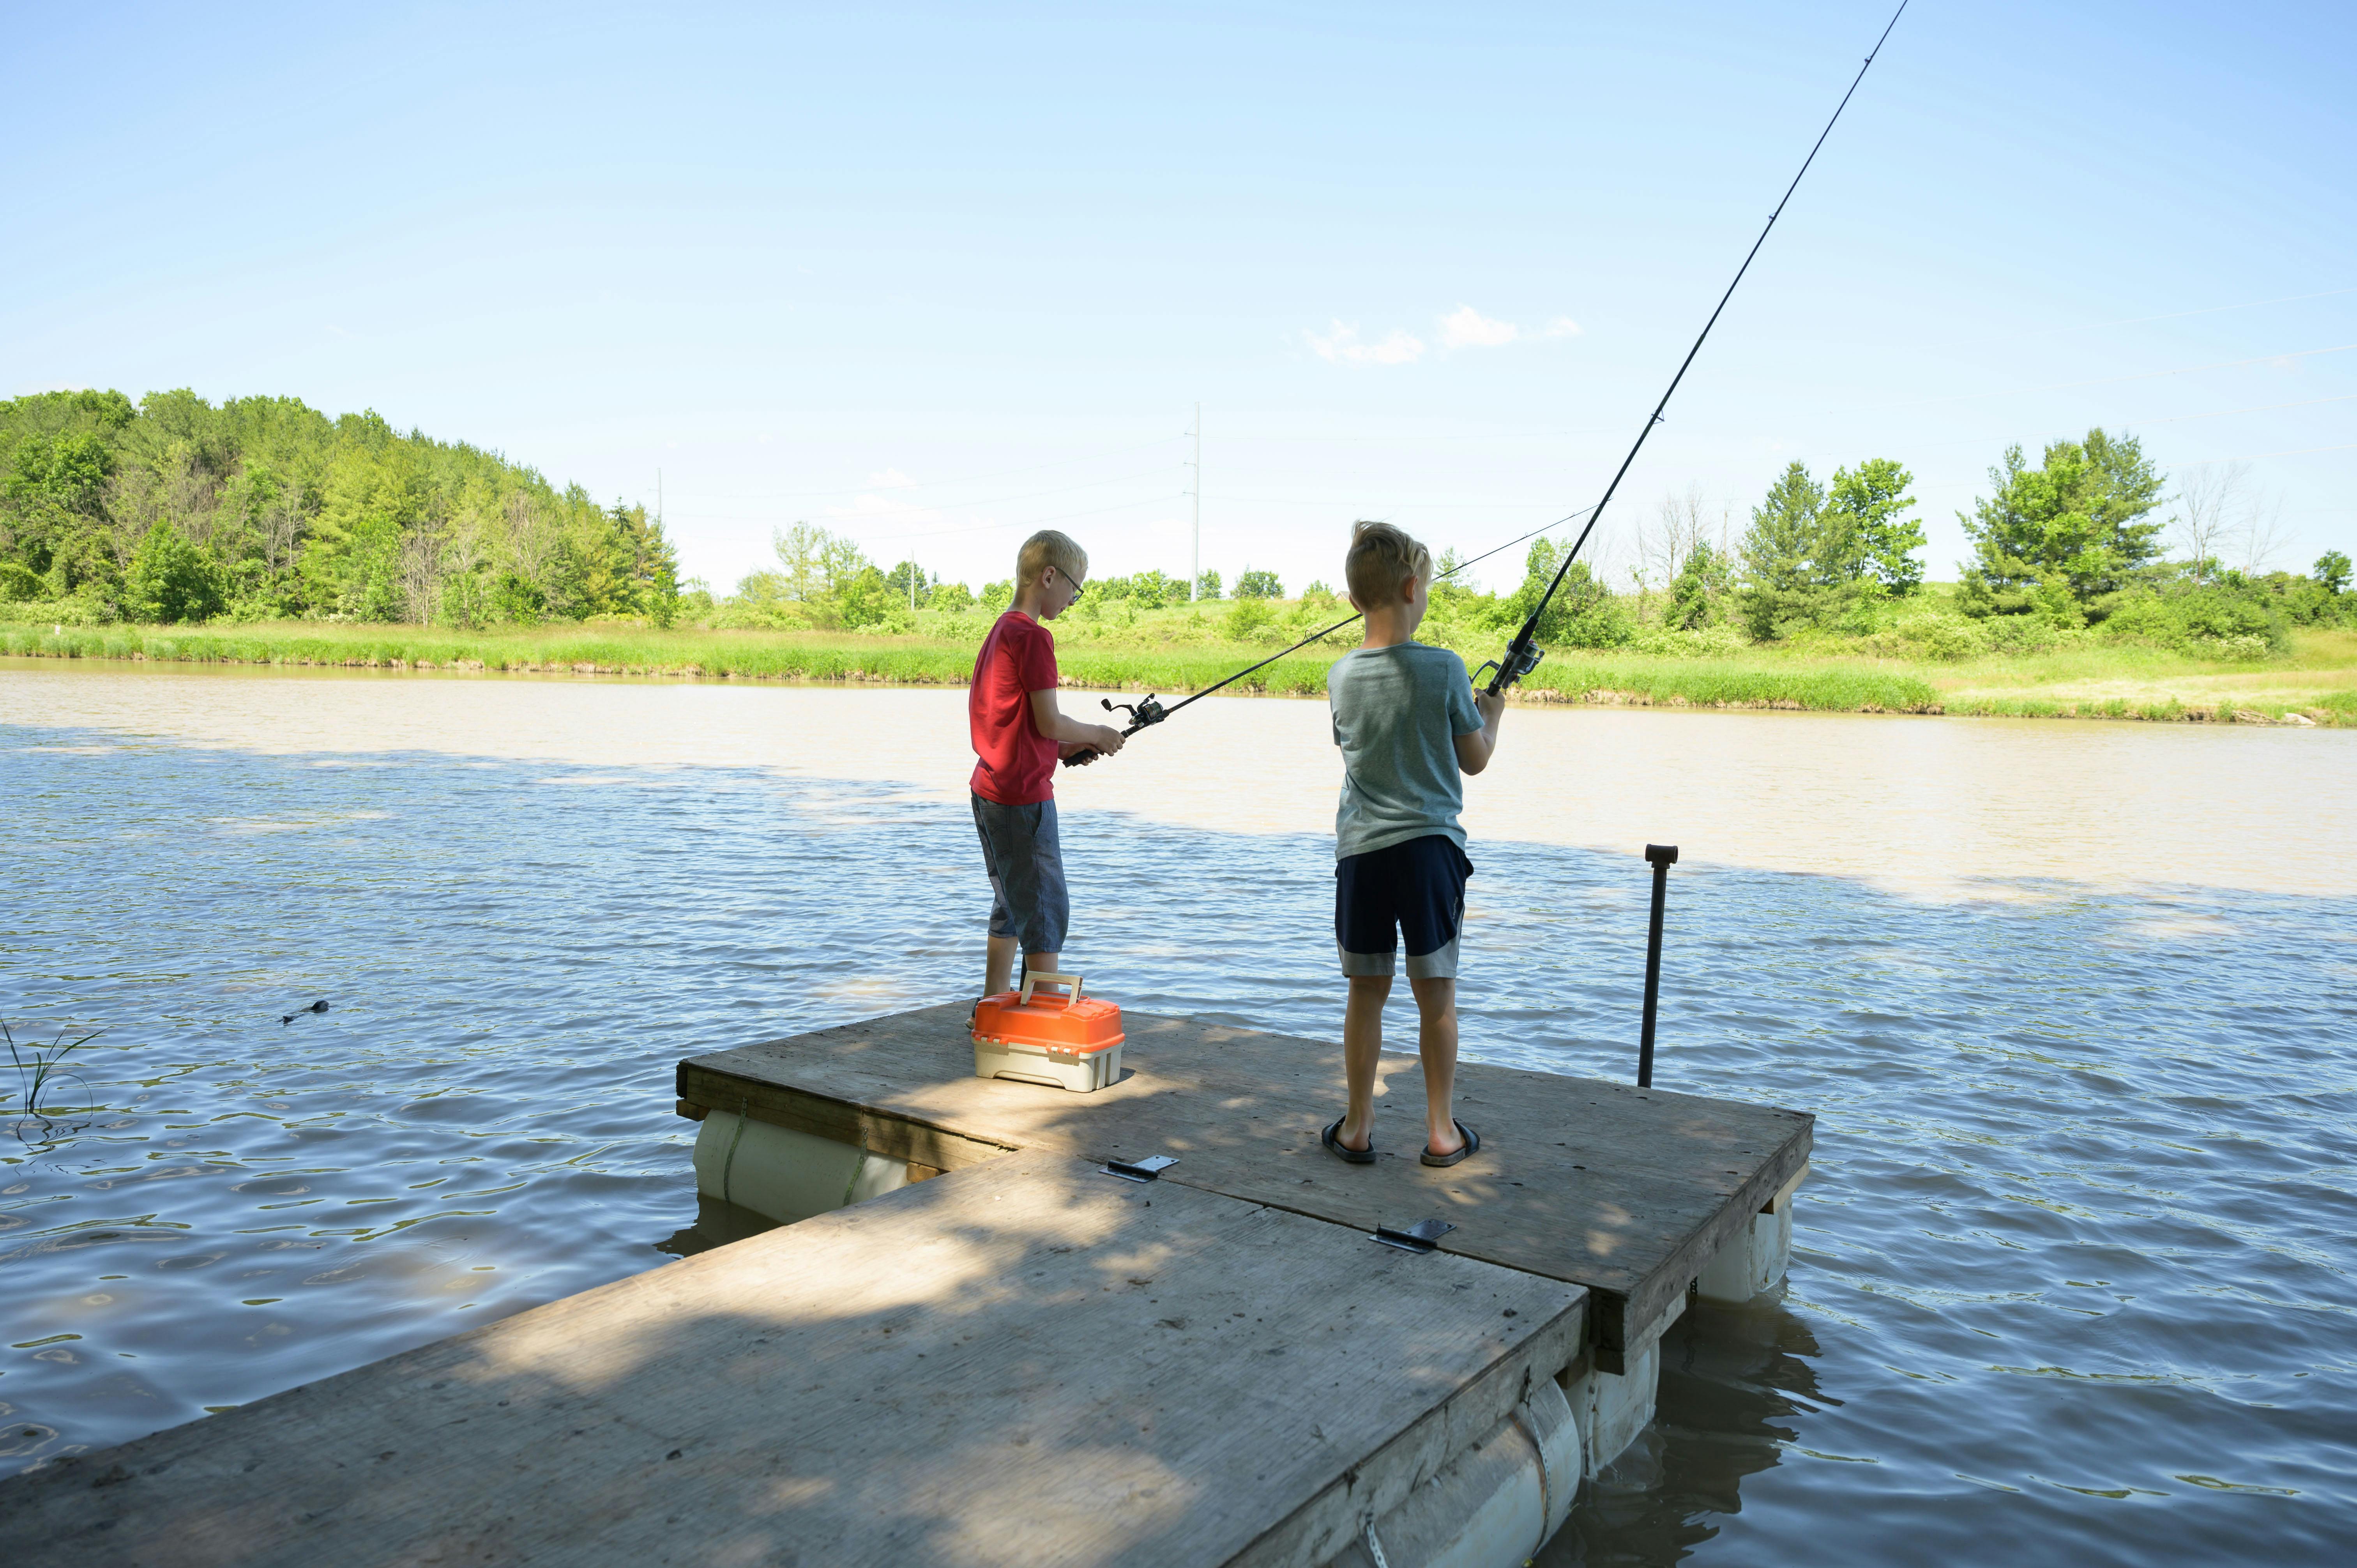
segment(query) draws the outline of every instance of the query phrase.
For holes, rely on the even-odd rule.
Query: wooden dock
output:
[[[0,1481],[0,1533],[11,1568],[336,1564],[1113,1564],[1308,1568],[1359,1560],[1373,1520],[1413,1533],[1480,1452],[1536,1455],[1527,1515],[1541,1540],[1569,1507],[1582,1443],[1558,1475],[1534,1412],[1570,1412],[1555,1380],[1580,1367],[1614,1373],[1678,1311],[1697,1272],[1799,1176],[1811,1146],[1806,1114],[1470,1064],[1459,1069],[1461,1117],[1484,1133],[1481,1155],[1448,1170],[1418,1165],[1422,1097],[1414,1058],[1384,1058],[1374,1166],[1342,1165],[1318,1145],[1340,1094],[1336,1047],[1181,1019],[1131,1017],[1125,1079],[1094,1095],[972,1077],[963,1007],[938,1007],[690,1059],[679,1069],[681,1111],[770,1122],[910,1164],[923,1180],[218,1416]],[[1434,1216],[1458,1226],[1431,1254],[1376,1246],[1367,1232]],[[1163,1154],[1179,1162],[1146,1185],[1103,1174],[1097,1162]]]
[[[1174,1017],[1126,1016],[1128,1071],[1121,1083],[1090,1095],[973,1075],[963,1004],[913,1011],[682,1061],[677,1093],[687,1110],[732,1111],[935,1169],[954,1170],[1020,1148],[1099,1160],[1167,1155],[1180,1160],[1162,1178],[1359,1230],[1437,1216],[1458,1226],[1440,1244],[1449,1251],[1590,1290],[1593,1336],[1604,1370],[1649,1326],[1674,1310],[1706,1263],[1800,1174],[1810,1153],[1813,1118],[1803,1112],[1475,1063],[1459,1063],[1456,1092],[1459,1118],[1482,1133],[1482,1154],[1453,1168],[1422,1166],[1424,1094],[1417,1058],[1386,1053],[1379,1069],[1374,1166],[1346,1166],[1322,1150],[1318,1130],[1341,1112],[1343,1072],[1339,1045]]]

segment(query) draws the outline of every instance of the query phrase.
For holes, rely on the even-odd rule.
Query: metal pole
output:
[[[1637,1084],[1641,1088],[1650,1088],[1652,1083],[1668,868],[1679,859],[1677,846],[1647,844],[1643,855],[1653,868],[1650,929]]]
[[[1200,403],[1196,403],[1194,412],[1193,505],[1192,539],[1190,556],[1189,603],[1200,598],[1200,489],[1201,482],[1200,461]]]

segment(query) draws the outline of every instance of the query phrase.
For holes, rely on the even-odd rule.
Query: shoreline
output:
[[[1699,695],[1661,688],[1661,680],[1617,685],[1605,679],[1562,686],[1526,682],[1508,693],[1512,705],[1641,707],[1691,711],[1846,713],[1889,716],[2032,718],[2107,722],[2177,723],[2297,728],[2357,728],[2357,704],[2160,701],[2083,697],[1944,698],[1924,686],[1917,702],[1809,700],[1819,693]],[[809,660],[837,665],[828,670],[706,668],[700,664],[553,660],[425,659],[358,652],[340,659],[291,653],[268,657],[238,657],[211,649],[152,652],[144,648],[113,651],[21,647],[12,636],[0,648],[0,668],[17,659],[93,664],[212,666],[413,674],[748,682],[808,685],[947,687],[964,684],[971,673],[945,669],[873,670],[834,660]],[[1059,684],[1074,691],[1161,693],[1182,697],[1201,687],[1184,682],[1099,677],[1068,671]],[[1322,695],[1326,660],[1304,660],[1318,665],[1314,687],[1289,671],[1282,684],[1256,683],[1231,688],[1236,695],[1305,699]]]

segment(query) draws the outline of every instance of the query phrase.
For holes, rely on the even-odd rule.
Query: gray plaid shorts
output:
[[[973,811],[994,896],[988,928],[992,937],[1017,939],[1023,953],[1061,953],[1070,918],[1068,891],[1061,862],[1056,804],[1052,800],[1029,805],[1003,805],[973,794]]]

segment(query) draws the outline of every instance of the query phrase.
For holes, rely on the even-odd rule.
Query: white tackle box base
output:
[[[1060,1053],[1019,1042],[974,1039],[974,1075],[984,1079],[1002,1078],[1058,1087],[1078,1092],[1092,1092],[1118,1081],[1122,1072],[1122,1044],[1087,1054]]]

